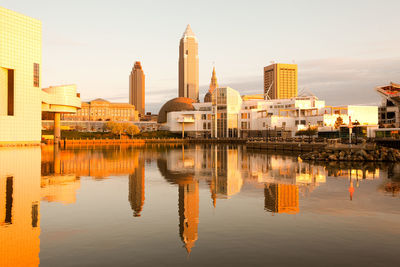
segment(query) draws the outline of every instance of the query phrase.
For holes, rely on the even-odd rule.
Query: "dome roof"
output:
[[[208,91],[205,96],[204,98],[204,102],[207,103],[208,102],[212,102],[212,93],[211,95],[210,91]]]
[[[158,123],[163,123],[167,122],[167,114],[168,112],[179,111],[190,111],[195,110],[192,104],[197,101],[190,98],[180,97],[179,97],[171,100],[170,100],[163,105],[159,112],[158,117]]]

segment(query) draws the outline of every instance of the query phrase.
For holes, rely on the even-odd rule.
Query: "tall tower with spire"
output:
[[[198,46],[198,41],[189,24],[180,40],[179,53],[179,97],[185,97],[193,99],[199,102],[199,69]]]
[[[212,94],[215,89],[218,88],[218,84],[215,69],[215,67],[213,67],[211,82],[210,83],[209,90],[206,94],[204,98],[204,102],[212,102]]]
[[[129,94],[129,103],[135,106],[136,109],[139,113],[141,117],[146,114],[145,113],[145,76],[140,62],[136,61],[129,77],[129,87],[130,85]]]

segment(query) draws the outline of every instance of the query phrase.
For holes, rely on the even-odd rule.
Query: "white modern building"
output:
[[[206,103],[196,103],[183,98],[177,98],[169,101],[161,108],[158,122],[162,124],[161,128],[173,132],[181,132],[192,137],[232,138],[239,137],[264,137],[269,134],[277,136],[294,137],[297,131],[315,127],[320,132],[331,132],[338,131],[338,122],[342,120],[342,125],[348,125],[350,118],[353,124],[358,124],[364,128],[368,137],[372,137],[378,126],[378,106],[342,106],[338,107],[326,106],[324,101],[312,96],[295,97],[288,99],[282,99],[266,100],[256,96],[241,96],[237,91],[229,87],[215,89],[212,95],[212,102]]]

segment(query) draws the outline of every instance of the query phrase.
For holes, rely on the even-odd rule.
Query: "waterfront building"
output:
[[[381,104],[379,108],[379,123],[380,127],[385,128],[400,128],[400,84],[398,84],[391,82],[389,85],[376,87],[375,90],[382,96],[382,100]]]
[[[179,53],[179,97],[190,98],[198,102],[199,100],[199,68],[198,45],[198,41],[189,24],[180,40]]]
[[[365,131],[365,136],[374,137],[374,131],[378,126],[378,106],[355,106],[351,105],[335,107],[325,105],[325,101],[321,100],[314,96],[294,97],[287,99],[274,99],[270,100],[260,99],[257,95],[253,97],[247,95],[244,101],[237,91],[228,87],[215,89],[212,95],[212,102],[204,103],[196,103],[185,98],[179,98],[168,101],[160,110],[159,117],[160,128],[178,133],[183,132],[186,136],[197,137],[231,138],[240,137],[264,137],[271,136],[294,137],[299,130],[304,130],[310,127],[316,128],[320,133],[339,132],[335,124],[340,116],[344,125],[348,125],[350,117],[353,122],[358,121]]]
[[[103,99],[99,98],[88,102],[82,102],[81,109],[74,114],[65,114],[62,116],[62,120],[69,121],[139,121],[138,112],[135,108],[135,106],[127,103],[113,103]],[[48,119],[47,117],[43,119]]]
[[[297,64],[286,64],[276,63],[268,66],[264,67],[264,93],[265,99],[289,99],[298,96],[298,85]]]
[[[218,84],[215,69],[215,67],[213,67],[212,75],[210,84],[209,89],[204,98],[204,102],[212,102],[212,93],[213,93],[215,89],[219,87]]]
[[[51,112],[55,121],[55,125],[58,126],[61,113],[69,112],[73,113],[80,108],[80,101],[79,94],[76,93],[76,85],[67,86],[51,87],[41,90],[41,75],[42,45],[41,41],[42,37],[40,21],[0,7],[0,33],[1,37],[0,54],[0,145],[5,144],[39,144],[41,140],[41,121],[42,111]],[[59,140],[59,128],[55,126],[55,141]]]
[[[136,61],[129,77],[129,104],[134,105],[136,109],[139,113],[140,117],[143,117],[145,114],[145,76],[140,62]]]
[[[0,7],[0,32],[1,36],[0,55],[0,143],[21,143],[32,144],[39,143],[41,139],[41,78],[42,44],[41,21],[29,17]]]
[[[76,91],[76,85],[65,85],[61,86],[51,86],[47,88],[42,89],[42,114],[48,114],[54,121],[54,143],[58,143],[61,138],[61,116],[76,113],[81,106],[80,95]]]

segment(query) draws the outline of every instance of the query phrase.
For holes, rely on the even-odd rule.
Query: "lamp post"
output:
[[[309,139],[309,143],[311,143],[311,129],[310,122],[308,122],[308,131]]]
[[[349,132],[349,145],[350,149],[352,144],[351,136],[352,138],[352,131],[353,125],[351,120],[351,116],[349,116],[349,122],[348,126]]]

